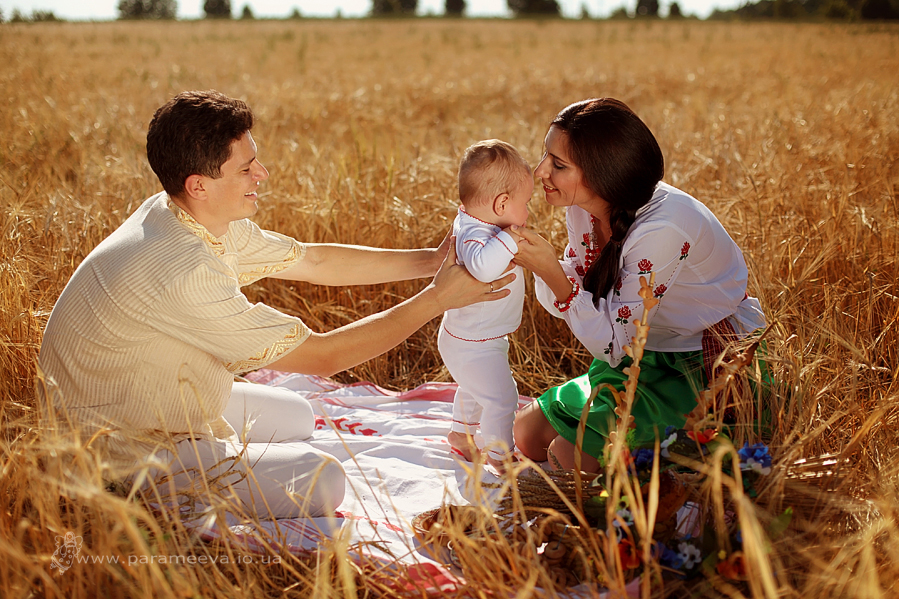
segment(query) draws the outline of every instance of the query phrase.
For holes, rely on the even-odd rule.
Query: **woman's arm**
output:
[[[665,296],[677,280],[678,276],[687,263],[693,240],[677,228],[660,223],[636,227],[627,238],[622,249],[622,268],[615,284],[606,297],[596,298],[588,291],[581,288],[564,311],[554,305],[548,287],[539,281],[536,289],[538,300],[552,314],[565,320],[574,334],[594,357],[605,360],[615,367],[625,355],[624,348],[636,333],[633,322],[637,318],[642,318],[644,305],[639,293],[641,275],[649,280],[651,272],[656,275],[653,293],[660,302],[653,310],[653,314],[666,306]]]

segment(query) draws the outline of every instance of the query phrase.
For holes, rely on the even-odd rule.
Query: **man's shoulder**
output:
[[[84,261],[122,273],[144,271],[173,272],[182,271],[186,265],[201,262],[206,254],[204,241],[182,226],[168,207],[166,194],[162,192],[147,199],[110,235],[97,246]]]

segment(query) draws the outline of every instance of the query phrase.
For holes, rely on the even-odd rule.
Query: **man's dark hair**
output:
[[[158,109],[151,120],[147,136],[147,154],[150,165],[166,192],[171,196],[180,196],[185,190],[185,179],[195,174],[216,178],[222,177],[221,166],[231,157],[231,144],[253,128],[254,115],[246,103],[213,90],[203,91],[191,91],[180,93]]]

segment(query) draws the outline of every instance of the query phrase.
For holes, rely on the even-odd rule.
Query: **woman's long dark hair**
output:
[[[570,158],[582,171],[586,185],[596,194],[610,205],[611,240],[603,247],[600,255],[587,271],[584,278],[584,289],[593,293],[594,303],[608,294],[616,280],[622,245],[639,209],[648,203],[664,174],[664,159],[658,143],[649,129],[629,107],[619,100],[608,98],[586,100],[572,104],[561,111],[551,123],[567,134]]]

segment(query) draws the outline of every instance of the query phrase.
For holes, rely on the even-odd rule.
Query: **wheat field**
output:
[[[549,121],[569,102],[606,95],[626,101],[654,131],[666,157],[666,181],[693,194],[713,210],[745,253],[750,269],[750,294],[759,297],[773,326],[767,339],[778,394],[770,444],[779,475],[756,504],[761,522],[791,506],[796,514],[786,534],[758,549],[774,573],[772,585],[735,585],[703,577],[644,588],[644,596],[896,597],[899,587],[899,27],[888,25],[670,22],[407,20],[28,24],[0,25],[0,203],[2,210],[0,310],[0,595],[7,597],[312,597],[391,596],[379,579],[348,563],[339,543],[308,558],[285,557],[278,563],[195,568],[154,564],[78,566],[60,577],[49,568],[57,534],[76,529],[97,553],[125,555],[137,548],[171,554],[227,555],[228,543],[199,544],[178,521],[103,487],[83,455],[83,480],[73,493],[45,465],[54,448],[36,429],[36,359],[46,318],[66,281],[86,254],[159,187],[145,159],[145,133],[152,111],[182,89],[215,89],[246,100],[258,115],[254,135],[271,178],[262,187],[257,223],[303,240],[411,248],[437,244],[455,216],[455,170],[462,150],[475,141],[496,136],[513,144],[536,166]],[[249,287],[247,295],[299,316],[315,330],[327,330],[396,303],[424,286],[423,280],[348,290],[269,281]],[[530,299],[509,356],[522,393],[533,395],[585,371],[591,358],[569,333]],[[368,380],[396,390],[447,377],[436,350],[434,321],[401,347],[339,376],[343,381]],[[564,215],[534,194],[531,225],[561,250],[565,238]],[[798,485],[792,463],[828,454],[840,464],[827,485]],[[519,592],[506,580],[471,580],[470,597]]]

